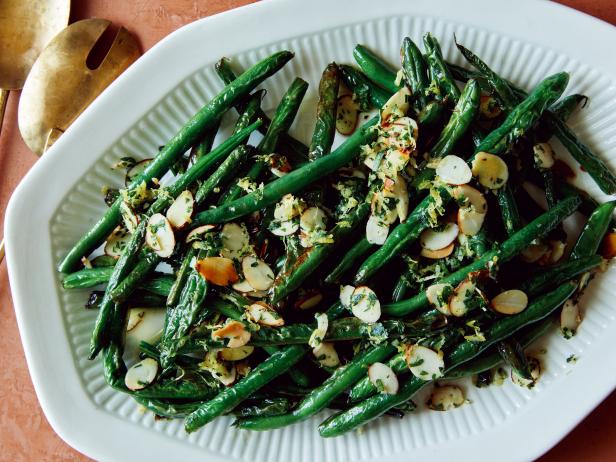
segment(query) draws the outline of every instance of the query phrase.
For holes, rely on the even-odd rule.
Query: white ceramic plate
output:
[[[536,84],[543,76],[565,69],[573,74],[568,92],[579,91],[591,96],[591,103],[572,123],[580,135],[616,169],[616,62],[612,59],[616,33],[612,26],[547,1],[501,1],[415,0],[281,1],[271,0],[195,22],[172,34],[147,53],[98,98],[27,175],[14,194],[6,216],[7,259],[17,318],[32,378],[45,415],[59,435],[78,450],[98,460],[210,460],[288,461],[381,460],[389,454],[393,460],[475,460],[493,456],[504,462],[533,459],[554,445],[616,386],[616,326],[615,322],[616,272],[612,269],[595,281],[585,299],[586,315],[580,333],[568,342],[555,334],[549,339],[543,360],[546,371],[538,386],[530,392],[509,384],[482,390],[466,387],[471,403],[447,414],[422,410],[399,420],[383,419],[363,431],[332,440],[319,439],[316,428],[323,415],[296,426],[272,432],[252,434],[229,428],[230,418],[220,418],[199,432],[187,437],[180,421],[155,421],[150,413],[142,413],[130,399],[106,388],[99,363],[86,360],[87,344],[94,316],[82,308],[87,292],[63,292],[54,267],[70,246],[104,211],[99,188],[120,182],[120,174],[108,168],[120,156],[150,157],[204,102],[222,88],[211,67],[221,55],[232,57],[235,63],[245,67],[275,50],[287,48],[298,53],[295,59],[265,85],[270,90],[266,104],[272,108],[294,76],[301,75],[313,85],[294,131],[306,140],[311,129],[316,82],[328,61],[352,62],[351,51],[357,42],[369,45],[395,63],[402,38],[407,34],[420,43],[421,34],[430,30],[442,41],[446,57],[461,62],[453,47],[453,34],[505,75],[526,88]],[[573,352],[580,358],[574,365],[565,361]],[[591,186],[584,175],[579,175],[582,184]]]

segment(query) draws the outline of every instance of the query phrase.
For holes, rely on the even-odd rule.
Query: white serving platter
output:
[[[552,447],[614,389],[616,381],[616,321],[616,271],[612,268],[595,280],[583,301],[586,312],[579,334],[567,342],[555,332],[547,339],[543,378],[531,391],[510,384],[478,390],[468,385],[467,394],[472,403],[445,414],[422,409],[401,420],[385,419],[369,425],[364,431],[329,440],[319,438],[316,428],[324,414],[292,427],[265,433],[246,433],[229,427],[230,418],[221,418],[194,435],[185,435],[180,421],[156,421],[125,396],[106,387],[99,362],[87,361],[87,344],[95,314],[82,309],[87,292],[64,292],[54,267],[72,244],[105,211],[100,192],[102,185],[119,183],[121,175],[108,167],[121,156],[150,157],[221,87],[212,66],[223,55],[244,68],[277,49],[292,49],[297,57],[265,85],[269,92],[265,105],[271,109],[294,77],[300,75],[312,85],[293,131],[299,137],[308,140],[314,109],[316,83],[324,66],[332,60],[351,63],[354,44],[364,42],[395,64],[402,38],[407,34],[419,43],[423,32],[430,31],[440,39],[447,58],[461,64],[460,55],[454,51],[453,35],[518,85],[528,88],[550,73],[566,69],[573,75],[567,93],[580,92],[590,96],[590,103],[570,125],[616,170],[616,62],[613,58],[616,29],[600,21],[548,1],[426,0],[377,2],[373,0],[269,0],[192,23],[169,35],[116,80],[81,116],[20,183],[8,207],[5,226],[10,281],[18,323],[30,371],[40,403],[53,428],[67,443],[94,459],[118,461],[153,460],[243,460],[253,462],[395,460],[455,460],[461,462],[497,457],[501,462],[532,460]],[[606,199],[581,171],[577,181],[600,200]],[[572,353],[580,358],[575,364],[565,361]]]

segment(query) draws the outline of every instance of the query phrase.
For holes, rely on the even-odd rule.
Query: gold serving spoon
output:
[[[70,0],[0,0],[0,133],[10,90],[18,90],[22,88],[32,66],[42,50],[51,39],[68,24],[70,9]],[[0,263],[4,257],[4,239],[0,243]]]
[[[32,151],[38,155],[42,155],[101,92],[131,64],[140,56],[140,50],[136,40],[125,28],[120,28],[104,58],[96,68],[88,67],[90,55],[100,38],[111,25],[110,21],[102,19],[87,19],[71,24],[56,36],[43,51],[33,66],[23,87],[18,110],[18,121],[21,134],[25,142]]]

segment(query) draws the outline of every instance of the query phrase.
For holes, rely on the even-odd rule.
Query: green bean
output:
[[[199,204],[204,203],[214,191],[218,187],[222,184],[226,183],[229,179],[233,177],[239,167],[247,160],[249,155],[251,152],[251,148],[245,144],[236,149],[223,161],[215,172],[209,176],[207,180],[201,184],[195,195],[195,202]]]
[[[350,269],[357,263],[359,259],[363,257],[376,246],[368,242],[365,237],[361,237],[361,239],[343,255],[340,261],[329,274],[325,277],[324,282],[328,284],[337,284]]]
[[[257,366],[245,377],[233,386],[223,390],[211,400],[201,406],[187,417],[185,421],[185,430],[190,434],[210,422],[216,417],[230,411],[246,398],[264,386],[274,378],[280,375],[295,365],[304,355],[307,349],[303,346],[297,345],[286,348],[275,353]]]
[[[562,286],[552,292],[544,295],[532,303],[521,313],[497,320],[485,333],[486,341],[482,342],[465,341],[459,345],[450,353],[446,357],[446,364],[445,375],[454,368],[470,360],[495,343],[508,337],[521,328],[548,316],[566,301],[576,288],[576,284],[570,283]],[[416,392],[429,382],[413,376],[403,384],[395,395],[391,395],[382,393],[369,398],[347,411],[333,415],[319,426],[319,432],[321,436],[326,437],[338,436],[356,428],[376,418],[392,407],[402,404],[412,397]]]
[[[492,264],[504,264],[530,245],[532,241],[543,236],[553,229],[568,216],[575,211],[580,202],[579,197],[570,197],[559,202],[559,204],[531,222],[506,240],[495,249],[488,252],[474,262],[436,282],[451,284],[455,286],[464,280],[470,272],[486,269]],[[411,298],[394,303],[382,305],[382,313],[389,316],[404,316],[421,309],[430,306],[425,293],[420,293]]]
[[[193,412],[205,401],[192,401],[184,403],[170,402],[160,399],[150,398],[146,398],[138,396],[133,396],[133,399],[139,404],[155,414],[157,416],[168,418],[182,418]]]
[[[431,194],[421,201],[419,205],[414,209],[405,222],[398,224],[389,235],[384,244],[380,247],[364,261],[355,275],[354,282],[357,286],[363,284],[372,276],[394,257],[398,255],[420,236],[422,231],[429,226],[429,221],[430,211],[435,207],[436,201],[435,196]],[[452,198],[445,189],[441,189],[438,193],[443,206]]]
[[[308,157],[308,147],[304,144],[286,133],[281,133],[279,136],[277,150],[291,161],[297,163],[306,161]],[[218,75],[227,86],[237,78],[230,65],[230,61],[226,58],[222,58],[214,67]],[[270,119],[260,108],[257,113],[257,118],[263,120],[263,124],[258,130],[265,135],[267,132],[271,123]],[[240,114],[246,111],[245,102],[240,100],[235,106],[236,109]]]
[[[377,56],[371,51],[362,45],[358,44],[353,51],[353,55],[357,63],[365,74],[371,76],[371,79],[378,85],[392,94],[396,92],[400,89],[400,86],[395,84],[395,75],[396,71],[392,69],[390,65]]]
[[[517,205],[510,184],[506,184],[499,192],[497,195],[497,200],[499,204],[503,222],[507,235],[511,236],[522,227],[522,223]]]
[[[274,397],[270,398],[265,398],[246,401],[239,406],[233,409],[233,414],[240,418],[266,416],[279,415],[284,414],[289,411],[291,404],[290,399],[283,397]]]
[[[355,211],[334,226],[334,228],[330,231],[334,242],[326,244],[318,244],[306,249],[289,270],[278,275],[274,281],[271,299],[272,303],[277,304],[288,295],[301,286],[304,280],[313,273],[332,252],[336,247],[355,231],[360,224],[364,222],[368,215],[370,210],[369,204],[363,203],[357,207]]]
[[[509,338],[499,341],[495,346],[499,354],[507,366],[508,365],[521,377],[528,380],[532,380],[532,376],[529,364],[522,346],[515,338]]]
[[[135,262],[130,272],[112,289],[108,289],[113,300],[118,303],[124,302],[130,295],[140,284],[143,279],[155,269],[160,262],[160,257],[155,253],[149,249],[144,249]]]
[[[187,279],[191,271],[191,263],[197,252],[195,248],[190,245],[176,273],[176,277],[167,297],[166,306],[171,307],[175,306],[178,302]]]
[[[423,39],[426,52],[426,58],[432,79],[436,83],[443,94],[443,99],[449,99],[453,104],[457,103],[460,96],[460,91],[456,84],[452,75],[443,58],[441,49],[437,39],[433,37],[430,33],[426,33]]]
[[[100,255],[91,260],[91,265],[93,268],[97,268],[112,267],[114,266],[116,262],[116,258],[109,255]]]
[[[339,368],[320,386],[314,389],[309,395],[305,397],[291,413],[278,416],[259,417],[237,420],[234,425],[240,428],[260,431],[278,428],[304,420],[324,409],[338,396],[365,374],[366,367],[387,357],[395,351],[395,346],[385,343],[360,353],[350,362],[344,366]]]
[[[550,109],[553,114],[561,121],[566,122],[571,116],[576,109],[581,106],[582,108],[586,106],[589,98],[587,96],[580,94],[573,94],[565,97],[560,100],[553,105]]]
[[[402,67],[406,81],[412,92],[413,98],[418,102],[418,106],[421,110],[426,106],[427,102],[426,93],[430,85],[430,83],[427,72],[427,65],[421,52],[417,46],[409,37],[405,37],[403,41],[401,49]]]
[[[602,204],[591,214],[580,235],[571,252],[570,258],[573,259],[592,255],[596,253],[609,226],[612,219],[614,210],[616,206],[616,201],[611,201]]]
[[[371,128],[377,121],[376,116],[365,124],[329,155],[307,164],[290,172],[284,176],[273,181],[258,190],[219,207],[199,213],[195,217],[192,224],[193,227],[205,224],[213,224],[226,222],[264,208],[274,203],[286,194],[300,191],[308,185],[322,178],[348,163],[357,155],[361,145],[366,144],[376,135]]]
[[[191,157],[196,160],[205,155],[209,153],[212,149],[214,141],[220,126],[220,118],[211,128],[207,129],[205,133],[197,144],[192,147],[191,153]]]
[[[548,268],[543,269],[534,274],[520,286],[520,290],[524,291],[528,296],[536,296],[567,281],[571,280],[575,277],[598,267],[602,264],[603,260],[601,256],[597,255],[590,255],[588,256],[577,256],[573,259]],[[572,254],[571,258],[574,258]]]
[[[148,182],[155,178],[161,178],[174,162],[196,142],[206,129],[213,126],[226,110],[237,101],[246,95],[268,77],[272,75],[281,68],[293,57],[293,53],[286,51],[276,53],[254,65],[231,84],[227,86],[207,104],[168,142],[158,155],[136,179],[129,186],[130,191],[143,182]],[[80,261],[82,257],[86,256],[102,243],[120,221],[120,198],[106,212],[103,216],[78,242],[68,253],[59,265],[58,270],[63,273],[71,271]]]
[[[335,136],[336,124],[337,99],[340,80],[340,73],[338,67],[335,63],[330,63],[324,71],[319,86],[319,97],[317,111],[316,122],[311,143],[309,149],[308,154],[309,160],[315,160],[329,154]]]

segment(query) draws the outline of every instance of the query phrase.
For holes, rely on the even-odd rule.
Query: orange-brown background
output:
[[[6,264],[1,264],[0,269],[0,460],[27,461],[80,461],[88,459],[65,444],[53,431],[46,420],[38,403],[28,372],[16,324],[7,277]],[[252,2],[247,0],[79,0],[73,2],[71,21],[92,17],[102,17],[123,25],[138,37],[144,52],[170,32],[196,19],[214,14]],[[572,461],[599,462],[616,460],[616,428],[613,424],[616,413],[616,392],[609,397],[567,437],[540,460],[544,462],[561,462]],[[0,223],[2,223],[4,209],[12,191],[36,159],[21,140],[16,124],[18,92],[13,92],[10,97],[0,140]],[[560,0],[560,2],[588,13],[616,25],[616,2],[612,0]]]

